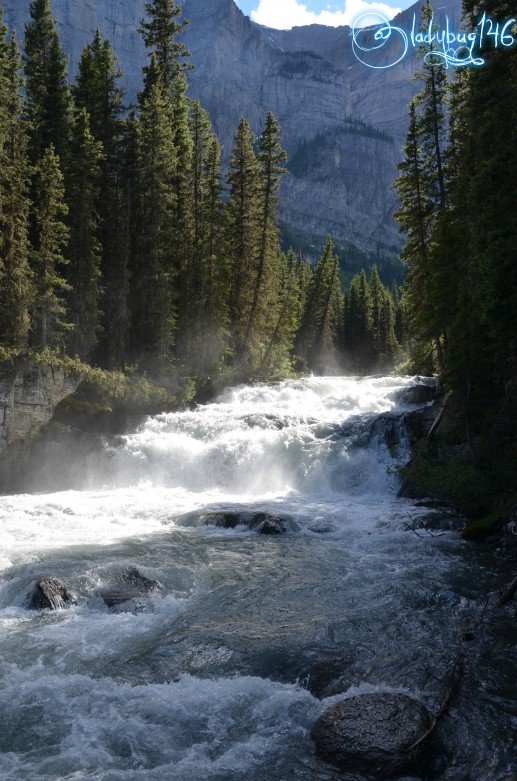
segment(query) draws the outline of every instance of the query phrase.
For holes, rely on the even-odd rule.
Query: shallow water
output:
[[[79,780],[198,781],[334,781],[359,777],[338,773],[315,758],[308,732],[318,715],[341,696],[372,690],[407,691],[435,710],[444,692],[443,681],[460,648],[463,630],[474,628],[476,638],[468,647],[462,692],[439,729],[433,756],[435,779],[509,780],[512,770],[512,629],[509,612],[492,622],[483,617],[483,595],[504,583],[506,572],[483,547],[462,542],[456,531],[413,534],[426,510],[396,499],[396,469],[408,456],[397,392],[418,379],[392,378],[316,378],[228,390],[214,403],[192,411],[154,416],[110,451],[102,481],[81,491],[0,497],[1,548],[0,555],[0,778],[33,781]],[[144,604],[110,612],[95,591],[133,564],[162,587]],[[267,511],[293,520],[286,535],[264,536],[240,526],[231,531],[203,525],[202,515],[215,510]],[[79,598],[77,606],[58,612],[26,610],[27,592],[40,576],[60,577]]]

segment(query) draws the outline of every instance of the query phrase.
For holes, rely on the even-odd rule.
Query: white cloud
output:
[[[277,29],[290,29],[295,26],[318,24],[330,26],[352,25],[357,18],[365,14],[378,12],[388,19],[392,19],[401,9],[392,7],[376,0],[344,0],[344,11],[325,10],[318,13],[310,11],[307,6],[298,0],[259,0],[258,7],[250,13],[253,22]],[[366,17],[361,20],[361,25],[379,23],[379,19],[374,16],[370,18]]]

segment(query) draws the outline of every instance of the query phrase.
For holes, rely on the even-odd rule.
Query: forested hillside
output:
[[[440,63],[424,61],[419,76],[421,90],[410,106],[410,124],[398,188],[401,203],[398,217],[407,240],[402,256],[408,267],[405,300],[415,371],[439,371],[448,390],[452,392],[451,405],[459,417],[453,445],[464,441],[467,445],[425,455],[424,465],[426,490],[445,490],[451,497],[476,499],[481,509],[489,506],[494,494],[504,495],[510,505],[516,500],[517,351],[517,103],[514,97],[517,83],[517,46],[496,48],[488,37],[479,52],[485,66],[458,69],[451,81]],[[483,12],[501,24],[512,17],[513,3],[464,1],[464,14],[473,29]],[[431,5],[424,5],[424,21],[432,16]]]
[[[136,108],[124,113],[119,68],[110,44],[97,33],[82,53],[74,84],[68,83],[66,63],[49,0],[33,0],[26,30],[22,63],[15,34],[0,28],[1,152],[0,341],[6,352],[50,349],[108,369],[135,369],[160,379],[172,371],[202,379],[227,372],[246,377],[286,376],[294,369],[366,370],[392,364],[402,338],[398,290],[386,291],[374,267],[370,280],[362,272],[344,296],[331,238],[315,269],[292,251],[281,252],[278,225],[279,183],[288,173],[278,125],[271,112],[265,118],[262,135],[255,139],[245,118],[236,129],[227,182],[222,182],[220,145],[202,105],[188,98],[189,55],[179,37],[187,23],[173,0],[152,0],[139,30],[149,53]]]

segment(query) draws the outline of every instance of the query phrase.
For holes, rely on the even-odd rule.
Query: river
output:
[[[228,389],[213,403],[191,410],[152,417],[122,440],[105,444],[109,454],[102,479],[85,477],[85,490],[0,497],[0,778],[4,781],[334,781],[360,778],[334,769],[315,758],[308,731],[319,715],[342,696],[380,690],[408,692],[435,710],[443,694],[442,682],[459,649],[465,628],[474,629],[460,694],[440,728],[433,777],[450,780],[497,781],[511,778],[512,689],[511,624],[506,612],[497,623],[482,620],[482,597],[504,581],[505,565],[497,563],[488,547],[463,542],[444,517],[432,533],[421,528],[429,511],[408,500],[396,500],[397,467],[409,457],[399,392],[419,381],[407,377],[313,378]],[[96,592],[131,565],[161,586],[141,604],[110,611]],[[28,611],[27,595],[39,577],[58,577],[79,597],[77,605],[62,611]],[[208,523],[218,512],[269,513],[285,520],[287,533],[267,536],[240,524],[229,530]]]

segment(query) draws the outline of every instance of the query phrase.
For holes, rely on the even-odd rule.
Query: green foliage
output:
[[[183,11],[182,7],[171,0],[149,0],[144,6],[148,18],[141,21],[140,32],[147,48],[154,53],[162,82],[165,87],[170,87],[181,72],[189,67],[185,61],[190,55],[186,50],[183,43],[176,39],[189,23],[180,19]],[[146,68],[143,73],[148,74],[150,69]]]
[[[172,0],[149,0],[140,30],[150,54],[137,107],[125,118],[116,57],[98,31],[82,51],[75,84],[71,87],[49,0],[32,0],[25,41],[26,98],[24,103],[16,43],[7,41],[5,27],[0,28],[0,343],[7,354],[18,354],[29,346],[40,346],[39,356],[70,362],[87,382],[101,384],[109,396],[156,393],[134,375],[137,370],[166,383],[168,376],[196,377],[184,386],[186,395],[194,393],[194,382],[206,388],[220,377],[247,379],[289,376],[295,369],[341,369],[345,339],[342,283],[349,282],[355,271],[370,264],[370,259],[350,246],[326,244],[315,270],[283,242],[278,220],[280,184],[287,165],[276,118],[269,112],[257,142],[244,118],[238,125],[228,173],[228,198],[221,177],[221,150],[208,116],[200,104],[188,99],[187,52],[178,38],[185,27],[181,7]],[[371,282],[374,300],[368,319],[369,351],[388,365],[397,351],[394,330],[402,334],[401,306],[380,283],[392,278],[391,249],[378,248],[379,275]],[[349,117],[337,136],[328,137],[328,143],[341,143],[343,134],[354,133],[389,141],[381,132]],[[302,164],[317,167],[318,146],[301,152]],[[293,54],[293,75],[309,55]],[[314,257],[319,251],[308,242],[298,247]],[[361,296],[369,301],[370,285],[365,276]]]
[[[170,361],[174,330],[173,286],[176,270],[174,266],[174,221],[176,210],[176,194],[175,187],[176,161],[170,97],[164,86],[158,82],[150,86],[141,106],[141,115],[137,130],[136,159],[136,198],[134,219],[137,223],[133,262],[132,291],[132,353],[145,365],[158,364],[163,370]]]
[[[68,195],[73,207],[69,213],[69,238],[67,252],[67,257],[70,263],[67,279],[71,289],[68,304],[68,313],[72,327],[69,338],[69,350],[72,355],[77,355],[84,360],[90,358],[96,345],[100,326],[100,274],[101,246],[98,240],[98,214],[96,209],[101,172],[102,146],[91,134],[88,112],[84,108],[79,110],[75,120],[72,139],[68,178]]]
[[[228,177],[230,192],[226,213],[226,241],[230,263],[231,282],[230,309],[232,340],[235,353],[241,355],[253,297],[254,279],[252,264],[258,253],[260,226],[259,197],[260,179],[260,169],[253,147],[255,139],[246,120],[241,119],[236,133],[234,146],[230,159],[230,169]]]
[[[249,259],[253,295],[249,309],[245,314],[247,321],[243,341],[238,354],[238,359],[241,364],[253,369],[268,340],[271,324],[271,303],[275,297],[278,280],[278,262],[279,254],[278,231],[278,193],[280,185],[280,178],[287,170],[282,166],[288,158],[281,145],[278,125],[273,115],[268,113],[264,129],[259,141],[257,161],[259,168],[257,178],[258,228],[256,253]],[[272,348],[266,347],[266,352],[271,352]]]
[[[64,181],[58,157],[51,145],[44,153],[36,168],[34,188],[35,192],[33,209],[34,241],[32,252],[32,263],[34,268],[36,293],[34,307],[39,333],[39,345],[43,348],[49,346],[54,347],[62,344],[64,332],[70,329],[68,321],[64,295],[70,288],[62,275],[62,269],[68,262],[63,253],[69,237],[69,231],[64,221],[68,213],[68,208],[65,202]]]
[[[309,368],[323,370],[336,362],[339,341],[343,302],[343,298],[339,278],[339,260],[333,251],[333,239],[329,237],[321,257],[318,262],[314,276],[309,285],[306,302],[296,340],[296,353]]]
[[[102,157],[99,162],[99,175],[95,207],[97,215],[97,226],[95,234],[101,246],[100,269],[103,286],[101,306],[102,331],[99,335],[100,345],[97,354],[102,362],[111,367],[122,365],[127,346],[129,315],[127,303],[129,282],[128,275],[129,250],[128,235],[128,206],[126,202],[124,184],[124,152],[126,123],[122,119],[122,92],[118,84],[120,75],[115,56],[108,41],[103,40],[98,30],[91,43],[86,45],[81,55],[76,83],[73,87],[73,96],[78,109],[84,109],[88,112],[91,132],[96,141],[102,145]]]
[[[7,40],[7,32],[0,15],[0,303],[0,341],[17,346],[26,346],[29,330],[29,306],[32,294],[31,274],[29,264],[28,220],[29,209],[28,185],[29,181],[29,169],[27,155],[27,130],[23,120],[23,109],[21,93],[20,56],[14,36]]]
[[[50,0],[32,0],[30,7],[30,21],[25,30],[24,60],[26,81],[27,109],[30,132],[30,159],[34,165],[51,145],[63,164],[67,158],[71,124],[71,115],[70,92],[67,79],[67,66],[66,59],[60,44],[56,28],[56,23],[52,13]]]
[[[516,385],[516,350],[517,268],[515,260],[517,181],[517,109],[513,94],[517,75],[517,48],[495,49],[487,39],[480,53],[487,62],[483,68],[459,69],[449,87],[441,67],[427,63],[419,75],[423,87],[410,109],[410,128],[398,185],[401,206],[398,217],[407,240],[403,256],[409,267],[405,291],[406,313],[414,354],[427,366],[431,361],[441,369],[447,387],[454,391],[462,416],[465,438],[469,441],[472,461],[479,462],[474,437],[492,423]],[[485,2],[481,10],[500,22],[512,15],[513,6],[508,2]],[[465,0],[464,12],[475,24],[482,5],[472,0]],[[424,22],[432,14],[428,3],[424,8]],[[448,130],[444,105],[446,91],[448,102]]]

